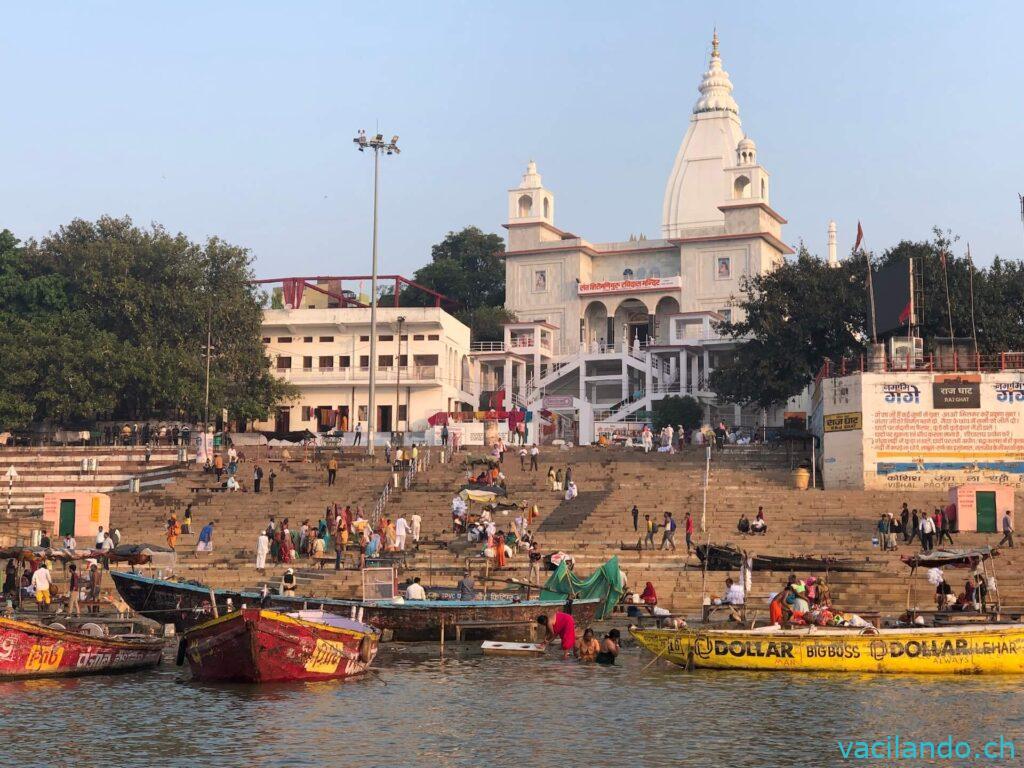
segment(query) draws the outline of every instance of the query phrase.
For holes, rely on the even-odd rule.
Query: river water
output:
[[[700,671],[689,673],[660,661],[645,669],[652,657],[636,648],[624,650],[617,667],[585,666],[553,657],[539,660],[482,657],[475,646],[448,647],[442,661],[437,645],[385,645],[371,674],[349,682],[261,686],[214,685],[190,683],[187,669],[173,666],[174,646],[167,647],[164,665],[156,671],[78,679],[0,683],[0,766],[248,766],[499,767],[528,768],[631,766],[1024,765],[1024,689],[1017,678],[784,674]],[[1016,743],[1017,760],[843,760],[837,740],[886,738],[898,734],[901,739],[968,740],[977,747],[1001,736]]]

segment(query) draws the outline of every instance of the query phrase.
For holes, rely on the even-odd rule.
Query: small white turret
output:
[[[839,263],[837,257],[837,230],[835,220],[830,220],[828,224],[828,265],[831,267],[838,267]]]

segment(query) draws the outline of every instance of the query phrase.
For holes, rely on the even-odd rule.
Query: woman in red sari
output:
[[[646,605],[652,606],[657,604],[657,596],[652,582],[648,581],[641,595],[642,602]]]

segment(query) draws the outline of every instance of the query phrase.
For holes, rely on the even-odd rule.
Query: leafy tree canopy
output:
[[[674,428],[680,425],[685,429],[695,429],[701,426],[703,421],[704,409],[696,399],[688,395],[683,397],[669,396],[655,401],[652,414],[653,425],[655,430],[659,430],[669,425]]]
[[[116,418],[168,417],[190,419],[201,417],[204,405],[206,329],[212,329],[214,351],[210,385],[211,415],[226,407],[233,418],[264,418],[274,401],[291,393],[271,375],[260,339],[263,297],[248,281],[252,277],[248,251],[213,238],[200,245],[180,234],[172,235],[158,225],[140,229],[128,218],[103,217],[94,222],[77,219],[42,240],[20,244],[9,231],[0,232],[0,382],[0,424],[17,427],[39,419],[62,423],[105,416]]]
[[[824,360],[858,356],[864,352],[871,336],[864,256],[846,259],[834,269],[801,246],[796,257],[774,271],[744,280],[738,306],[738,321],[720,324],[721,331],[742,342],[732,357],[720,363],[710,376],[710,387],[725,401],[771,408],[800,393],[811,382]],[[928,345],[936,337],[948,337],[951,311],[954,336],[971,338],[971,286],[973,281],[975,315],[979,352],[983,355],[1024,348],[1024,265],[996,258],[990,268],[978,270],[965,254],[953,254],[955,238],[936,228],[932,240],[923,242],[902,241],[879,256],[867,255],[876,268],[912,257],[923,288],[915,310],[920,329],[915,329]],[[946,303],[943,257],[951,297]]]
[[[449,308],[457,318],[472,329],[474,340],[490,341],[503,339],[501,324],[515,320],[514,316],[504,309],[505,285],[504,242],[499,235],[485,233],[472,225],[457,232],[449,232],[441,242],[431,248],[431,262],[415,272],[414,281],[449,297],[457,306]],[[405,288],[402,295],[402,304],[409,306],[431,306],[434,298],[418,290]],[[382,303],[388,304],[388,297],[383,297]]]

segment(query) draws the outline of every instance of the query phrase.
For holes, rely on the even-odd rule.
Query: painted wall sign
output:
[[[578,296],[590,295],[652,291],[679,289],[682,285],[680,275],[670,277],[651,277],[636,280],[602,281],[587,283],[579,283],[578,288]]]
[[[824,430],[826,433],[850,431],[862,429],[862,416],[861,412],[850,412],[824,415]]]
[[[968,408],[977,409],[981,407],[981,383],[980,376],[974,375],[963,375],[961,376],[936,376],[933,382],[933,407],[937,409]]]

